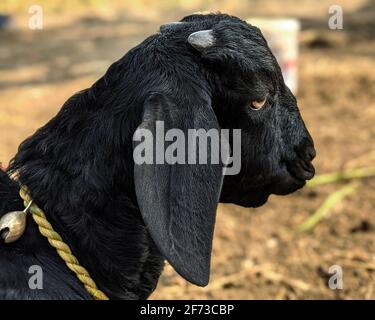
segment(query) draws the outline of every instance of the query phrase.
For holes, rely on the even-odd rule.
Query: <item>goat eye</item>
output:
[[[260,110],[265,104],[267,100],[266,98],[262,100],[255,100],[251,101],[250,108],[253,110]]]

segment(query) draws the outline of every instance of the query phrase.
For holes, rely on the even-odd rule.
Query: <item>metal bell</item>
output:
[[[26,226],[26,215],[32,203],[30,202],[24,211],[16,211],[10,212],[4,215],[0,219],[0,235],[3,239],[5,243],[10,243],[14,242],[20,238],[23,234],[25,230]]]
[[[21,237],[25,230],[26,224],[26,212],[22,211],[13,211],[15,212],[10,212],[1,217],[0,222],[0,232],[3,239],[5,243],[9,243],[13,242],[17,240]]]

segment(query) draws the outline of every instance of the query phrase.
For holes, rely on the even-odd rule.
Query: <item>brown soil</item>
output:
[[[46,27],[41,31],[26,30],[22,14],[17,19],[19,29],[0,32],[0,59],[0,158],[5,166],[16,151],[19,143],[54,115],[66,99],[75,92],[88,86],[101,76],[108,66],[149,34],[155,32],[160,23],[170,21],[199,8],[227,11],[245,18],[251,15],[269,16],[286,15],[300,17],[302,22],[298,102],[305,121],[315,141],[318,154],[315,163],[318,174],[342,169],[375,166],[375,25],[375,1],[336,1],[344,5],[344,30],[331,31],[327,27],[329,1],[281,1],[266,1],[232,2],[220,1],[218,7],[212,4],[199,7],[200,1],[170,10],[166,5],[155,8],[146,14],[139,7],[130,12],[125,9],[103,15],[99,12],[73,16],[68,13],[46,16]],[[246,209],[232,205],[220,205],[218,214],[213,253],[211,282],[205,289],[188,284],[168,265],[152,298],[157,299],[342,299],[375,298],[375,178],[361,180],[360,189],[332,209],[329,215],[311,230],[298,235],[292,230],[316,210],[328,195],[343,185],[339,183],[313,188],[307,188],[285,197],[272,197],[266,205],[257,209]],[[327,287],[328,271],[331,265],[340,265],[344,272],[344,290],[332,290]]]

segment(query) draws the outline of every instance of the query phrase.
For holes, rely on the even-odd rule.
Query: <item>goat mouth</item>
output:
[[[305,184],[307,180],[311,180],[314,177],[315,173],[315,169],[312,163],[310,162],[305,161],[301,160],[297,160],[294,164],[295,165],[287,165],[286,168],[289,175],[294,179],[297,184],[302,184],[302,188]]]

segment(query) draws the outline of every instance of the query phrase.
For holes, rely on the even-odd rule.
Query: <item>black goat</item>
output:
[[[163,267],[164,259],[168,260],[180,275],[189,281],[202,286],[208,284],[211,248],[217,202],[229,202],[248,207],[255,207],[264,204],[270,194],[287,194],[300,188],[315,174],[311,161],[315,154],[312,140],[300,116],[294,96],[285,85],[278,65],[259,29],[235,17],[222,14],[189,15],[179,22],[162,26],[159,33],[151,36],[110,67],[106,74],[89,88],[72,96],[53,119],[22,143],[7,172],[0,172],[0,217],[9,211],[24,209],[18,194],[20,185],[27,185],[35,202],[45,211],[50,222],[68,244],[102,290],[112,299],[146,299],[155,288]],[[16,242],[0,245],[0,299],[91,299],[78,280],[39,232],[29,215],[28,226],[22,237]],[[218,129],[241,128],[241,169],[240,174],[222,177],[222,165],[199,164],[195,165],[135,164],[133,157],[134,144],[133,135],[137,128],[148,128],[154,131],[156,120],[164,120],[168,128],[180,128],[185,134],[189,128]],[[43,290],[31,290],[28,285],[30,265],[40,265],[43,270]],[[14,182],[7,177],[16,174],[18,182]]]

